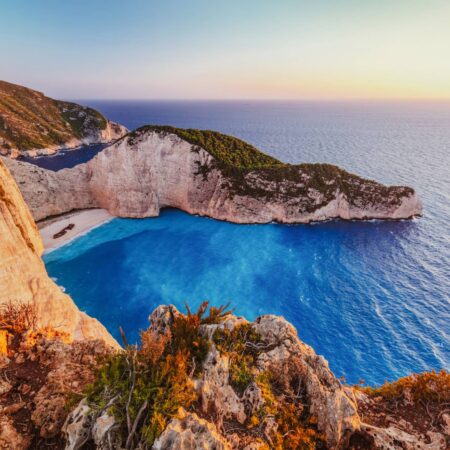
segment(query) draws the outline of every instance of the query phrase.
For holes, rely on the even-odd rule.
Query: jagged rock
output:
[[[448,435],[450,438],[450,414],[446,413],[443,413],[441,417],[442,422],[442,426],[444,433]]]
[[[109,435],[113,428],[115,424],[115,418],[106,411],[97,418],[92,429],[92,436],[95,443],[99,449],[109,449],[111,446],[108,444],[113,440]]]
[[[6,355],[2,354],[0,354],[0,369],[2,369],[8,365],[10,361],[10,360]]]
[[[260,388],[255,382],[251,382],[245,390],[242,396],[242,400],[244,404],[247,416],[250,416],[256,412],[262,407],[264,403],[264,399]]]
[[[66,442],[65,450],[78,450],[87,440],[90,437],[91,417],[90,413],[91,411],[85,399],[83,399],[74,410],[70,413],[65,422],[62,429]]]
[[[13,403],[8,405],[4,407],[3,408],[1,412],[6,415],[10,415],[15,414],[21,410],[26,407],[26,406],[25,402],[24,402],[20,401],[22,402]]]
[[[258,364],[262,370],[273,365],[283,366],[293,357],[299,358],[300,368],[303,373],[310,412],[317,417],[319,430],[325,434],[328,444],[332,447],[339,445],[342,441],[345,435],[353,432],[359,429],[360,423],[355,399],[350,396],[331,372],[325,359],[315,353],[313,349],[299,340],[295,328],[283,318],[270,315],[266,315],[256,319],[253,326],[254,330],[261,335],[264,341],[275,347],[259,356]]]
[[[155,442],[152,448],[154,450],[231,450],[231,445],[225,440],[212,423],[200,418],[194,413],[187,413],[181,410],[180,417],[172,419],[164,431]]]
[[[0,380],[0,396],[10,391],[12,387],[12,385],[6,381],[1,379]]]
[[[177,309],[174,305],[160,305],[155,309],[149,317],[149,321],[153,330],[163,334],[170,326],[173,322],[174,318],[180,315],[179,311]]]
[[[245,410],[245,404],[238,396],[229,383],[229,359],[226,355],[221,355],[214,345],[212,345],[204,362],[201,377],[195,381],[195,387],[201,402],[202,411],[206,414],[213,414],[220,423],[224,419],[235,420],[243,424],[247,417]]]
[[[231,330],[238,326],[249,323],[248,320],[241,316],[230,315],[224,319],[221,323],[216,324],[202,325],[199,332],[211,339],[214,334],[215,330],[221,330],[226,329]]]
[[[359,449],[388,450],[445,450],[449,436],[432,430],[422,432],[402,417],[394,414],[390,418],[381,410],[384,398],[368,396],[363,390],[341,385],[328,368],[327,362],[299,339],[294,327],[281,317],[268,315],[257,318],[253,323],[231,315],[219,324],[202,325],[199,331],[200,335],[209,339],[209,349],[198,376],[191,375],[197,394],[194,410],[188,413],[181,409],[180,415],[172,419],[154,444],[153,449],[244,449],[251,450],[271,448],[271,440],[282,425],[271,410],[264,411],[267,401],[271,408],[281,408],[283,397],[302,406],[295,413],[305,412],[311,424],[315,423],[329,450]],[[116,432],[120,425],[105,411],[98,419],[94,410],[82,409],[80,405],[68,418],[64,429],[68,439],[68,450],[78,448],[72,444],[80,441],[77,436],[94,441],[99,450],[119,448],[123,441]],[[228,341],[220,334],[214,334],[218,329],[229,330],[224,336],[232,336],[235,327],[244,326],[242,330],[249,341],[238,341],[240,346],[249,344],[257,346],[251,368],[252,378],[241,396],[231,384],[230,369],[230,356],[233,350],[227,350]],[[181,315],[174,306],[159,306],[150,317],[152,331],[167,334],[174,317]],[[374,413],[366,419],[383,420],[376,426],[361,422],[357,407],[356,398],[360,404]],[[43,345],[44,354],[50,353],[55,361],[54,345],[47,351]],[[443,413],[440,426],[444,427],[448,419]],[[93,424],[87,436],[84,432],[88,423]],[[276,383],[276,391],[267,380],[267,376]],[[305,430],[313,431],[314,427]]]
[[[68,416],[62,428],[62,432],[66,442],[65,450],[77,450],[83,448],[83,445],[89,440],[94,442],[97,450],[109,450],[112,448],[119,450],[120,446],[113,432],[115,424],[115,418],[105,410],[97,417],[95,413],[91,410],[87,403],[86,399],[83,399],[73,411]]]
[[[9,363],[10,360],[9,359],[6,355],[0,354],[0,369],[4,369]]]
[[[371,448],[375,450],[447,450],[446,439],[441,433],[427,432],[429,442],[427,443],[423,437],[408,433],[400,429],[395,426],[391,426],[386,428],[380,428],[364,424],[363,423],[362,429],[371,440]]]
[[[295,369],[301,371],[306,387],[307,398],[311,413],[317,417],[319,430],[325,434],[328,444],[332,448],[342,444],[346,435],[358,430],[360,425],[356,403],[351,390],[346,390],[331,372],[325,359],[315,354],[314,350],[299,340],[295,328],[281,317],[267,315],[256,319],[252,327],[261,337],[265,345],[265,350],[259,355],[258,366],[261,371],[277,366],[282,371],[290,370],[285,365],[295,357],[301,364]],[[234,420],[242,424],[252,412],[262,405],[263,401],[259,387],[255,384],[249,385],[241,398],[229,383],[229,358],[219,352],[212,342],[210,349],[202,367],[201,376],[194,381],[197,393],[201,403],[201,412],[212,416],[219,427],[224,420]],[[169,307],[159,306],[151,316],[151,324],[163,332],[170,322],[172,315],[180,314],[173,305]],[[202,326],[202,333],[210,338],[218,328],[232,329],[240,324],[249,323],[245,319],[230,316],[222,324]],[[267,429],[277,424],[265,424]]]

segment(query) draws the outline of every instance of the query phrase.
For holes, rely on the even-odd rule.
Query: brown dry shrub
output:
[[[450,403],[450,374],[445,369],[438,372],[434,371],[417,374],[413,374],[409,376],[401,378],[394,382],[386,382],[381,386],[376,388],[368,387],[362,388],[367,394],[373,397],[380,396],[388,401],[400,401],[410,396],[416,405],[421,402],[439,404]]]
[[[36,330],[37,322],[37,315],[35,307],[33,303],[16,303],[11,300],[0,306],[0,330],[5,330],[12,334],[22,334],[27,331],[31,331]]]
[[[265,404],[259,412],[259,419],[263,422],[265,417],[273,417],[277,425],[270,434],[271,446],[277,450],[309,450],[326,448],[324,436],[317,429],[317,418],[309,413],[304,385],[305,368],[300,359],[293,358],[284,365],[278,367],[274,366],[258,376],[257,382],[263,394]]]
[[[141,343],[141,348],[140,352],[145,360],[153,364],[159,361],[163,354],[167,346],[171,340],[171,334],[168,329],[163,335],[154,330],[150,328],[148,330],[142,331],[140,335]]]
[[[41,338],[45,338],[51,340],[56,340],[68,344],[72,343],[73,339],[69,333],[62,331],[57,330],[49,326],[48,326],[27,332],[22,341],[23,345],[27,347],[31,347],[35,345]]]

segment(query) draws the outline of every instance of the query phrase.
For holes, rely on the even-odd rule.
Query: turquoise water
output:
[[[353,383],[363,379],[373,384],[418,371],[450,367],[450,103],[401,104],[397,103],[330,103],[138,102],[90,102],[108,116],[132,128],[143,123],[161,123],[217,129],[246,139],[269,153],[286,161],[324,161],[338,164],[361,175],[387,183],[404,184],[415,187],[424,202],[424,217],[413,221],[391,222],[330,222],[312,225],[236,225],[188,215],[178,211],[165,210],[159,218],[140,220],[117,219],[45,257],[48,271],[70,294],[81,309],[100,319],[117,338],[120,324],[131,341],[136,340],[139,330],[146,327],[148,314],[160,303],[173,303],[182,309],[185,300],[194,306],[206,298],[215,304],[231,301],[237,312],[251,319],[263,313],[282,314],[297,327],[300,337],[328,360],[333,371]]]
[[[231,301],[236,313],[251,319],[264,313],[282,314],[297,327],[300,337],[328,359],[333,370],[351,382],[356,382],[362,378],[369,382],[378,382],[416,370],[439,368],[449,361],[448,340],[443,330],[447,327],[445,302],[428,302],[429,286],[415,279],[413,265],[402,243],[415,237],[415,224],[410,222],[330,223],[311,226],[255,225],[236,225],[188,215],[177,210],[164,210],[160,218],[139,220],[116,219],[57,251],[48,254],[45,259],[48,270],[77,302],[81,309],[96,317],[119,339],[118,326],[122,325],[130,342],[137,339],[139,329],[146,329],[148,313],[160,303],[172,303],[183,310],[185,300],[194,307],[206,298],[215,304]]]

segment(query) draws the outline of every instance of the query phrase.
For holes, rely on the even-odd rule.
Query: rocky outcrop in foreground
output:
[[[36,326],[43,328],[49,326],[67,333],[74,339],[100,339],[117,348],[117,344],[102,325],[96,320],[79,311],[70,297],[62,292],[60,288],[49,278],[41,258],[43,247],[39,233],[28,209],[13,178],[0,159],[0,308],[7,304],[31,304],[35,306],[37,322]]]
[[[14,158],[23,155],[34,157],[35,156],[53,154],[63,148],[72,148],[97,143],[107,143],[115,141],[128,132],[123,126],[108,120],[96,110],[73,103],[51,99],[40,92],[0,80],[0,154],[9,155]]]
[[[8,332],[7,345],[0,348],[0,448],[20,450],[49,448],[72,450],[82,449],[225,450],[295,450],[299,449],[400,450],[446,450],[450,442],[450,375],[443,371],[410,376],[374,389],[345,386],[332,374],[326,361],[298,338],[296,331],[284,318],[268,315],[259,317],[253,322],[232,315],[223,308],[210,308],[207,315],[207,304],[203,304],[197,312],[179,313],[174,306],[160,306],[150,316],[150,327],[142,333],[140,347],[130,346],[116,353],[102,341],[81,341],[70,343],[70,336],[49,328],[35,332],[18,311],[7,315],[0,309],[0,334]]]
[[[399,186],[388,187],[359,177],[330,164],[310,164],[290,165],[282,163],[240,140],[216,132],[148,126],[129,134],[101,152],[89,162],[70,169],[52,172],[15,161],[5,161],[14,175],[36,220],[80,208],[102,207],[115,216],[140,218],[157,216],[162,208],[173,207],[190,213],[238,223],[265,223],[273,221],[284,223],[305,223],[336,218],[345,219],[407,219],[421,214],[423,206],[412,188]]]
[[[86,397],[69,416],[63,428],[67,441],[66,450],[74,450],[87,443],[99,448],[206,449],[356,449],[403,450],[407,449],[446,450],[450,437],[445,405],[449,398],[450,375],[443,373],[421,381],[419,390],[413,382],[394,399],[396,403],[402,405],[404,394],[412,406],[416,395],[427,402],[427,408],[434,413],[432,425],[426,420],[408,422],[402,414],[403,406],[396,410],[387,392],[398,388],[370,391],[343,386],[331,372],[326,361],[298,338],[296,330],[281,317],[261,316],[252,323],[213,308],[207,317],[203,305],[197,313],[180,314],[173,306],[159,306],[150,317],[151,326],[142,336],[142,348],[131,347],[108,362]],[[424,409],[416,405],[416,419]],[[391,412],[388,421],[385,412],[388,408]]]

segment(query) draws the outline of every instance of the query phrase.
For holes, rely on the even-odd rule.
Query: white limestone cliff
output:
[[[266,223],[274,221],[282,223],[306,223],[331,219],[406,219],[422,214],[422,203],[411,188],[399,186],[387,187],[373,181],[363,179],[330,165],[308,164],[283,168],[230,171],[205,150],[184,140],[174,133],[145,130],[124,137],[101,152],[88,163],[54,173],[16,161],[5,160],[13,174],[36,220],[75,209],[98,207],[106,209],[114,216],[139,218],[157,216],[162,208],[173,207],[190,213],[238,223]]]

